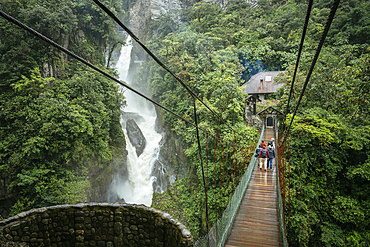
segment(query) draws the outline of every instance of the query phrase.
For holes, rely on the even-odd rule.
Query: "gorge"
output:
[[[111,184],[108,201],[114,201],[113,198],[124,199],[124,201],[131,203],[142,203],[150,207],[151,203],[153,190],[153,182],[156,178],[152,176],[152,171],[154,164],[157,160],[160,148],[159,143],[162,138],[162,134],[155,131],[156,115],[153,105],[132,93],[127,90],[124,94],[126,101],[126,106],[122,111],[122,117],[121,124],[126,138],[128,154],[127,163],[128,175],[119,174],[115,174],[114,179]],[[128,37],[126,42],[128,45],[122,47],[120,57],[116,67],[120,75],[120,79],[129,84],[131,83],[128,75],[129,71],[132,44],[130,44],[131,37]]]

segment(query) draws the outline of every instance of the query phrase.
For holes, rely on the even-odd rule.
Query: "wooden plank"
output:
[[[279,224],[277,199],[276,180],[276,170],[274,166],[272,170],[263,171],[265,169],[259,170],[257,163],[254,168],[248,188],[244,195],[232,227],[230,235],[225,245],[226,247],[249,246],[283,246]],[[270,129],[266,129],[264,139],[266,143],[273,135],[273,131]]]

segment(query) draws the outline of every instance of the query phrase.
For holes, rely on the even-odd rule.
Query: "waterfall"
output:
[[[156,179],[152,174],[153,167],[159,155],[159,143],[163,136],[155,131],[156,112],[154,106],[149,102],[127,89],[124,94],[127,105],[123,110],[123,116],[121,119],[121,123],[126,139],[126,147],[128,152],[127,165],[128,176],[125,177],[120,174],[115,174],[114,178],[111,184],[108,195],[108,201],[115,200],[111,198],[122,199],[129,203],[144,204],[151,207],[153,192],[153,183]],[[146,146],[142,153],[138,158],[135,148],[131,143],[128,137],[126,129],[126,122],[127,118],[123,117],[128,113],[132,116],[136,116],[135,120],[146,140]],[[130,56],[132,47],[130,35],[125,43],[130,44],[122,47],[120,56],[116,66],[120,79],[130,84],[130,81],[127,81],[129,72]]]

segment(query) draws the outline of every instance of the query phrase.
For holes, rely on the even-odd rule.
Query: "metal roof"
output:
[[[271,71],[269,72],[261,72],[251,77],[249,81],[242,85],[242,89],[244,93],[251,94],[260,94],[273,93],[277,92],[278,88],[280,88],[283,84],[284,83],[279,84],[275,84],[274,81],[274,77],[275,77],[280,73],[285,71]],[[260,80],[262,79],[263,81],[263,87],[261,88]]]

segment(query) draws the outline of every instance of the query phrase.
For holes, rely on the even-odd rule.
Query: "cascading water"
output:
[[[128,111],[133,115],[140,116],[136,118],[136,122],[146,140],[146,145],[144,150],[138,157],[135,148],[130,141],[125,127],[127,119],[123,117],[121,122],[126,140],[126,146],[128,153],[127,163],[128,177],[124,178],[121,174],[115,174],[115,177],[111,184],[109,193],[108,194],[111,198],[113,193],[116,198],[123,198],[126,202],[131,203],[143,204],[150,206],[152,201],[153,191],[153,182],[156,178],[152,176],[152,170],[159,154],[159,143],[163,136],[155,131],[155,127],[156,113],[153,105],[144,99],[128,90],[126,90],[125,94],[127,106],[123,110],[125,115]],[[122,47],[121,54],[117,63],[116,67],[121,79],[130,85],[130,81],[127,81],[130,62],[130,56],[132,47],[130,35],[126,42],[128,45]],[[107,201],[112,201],[109,197]]]

